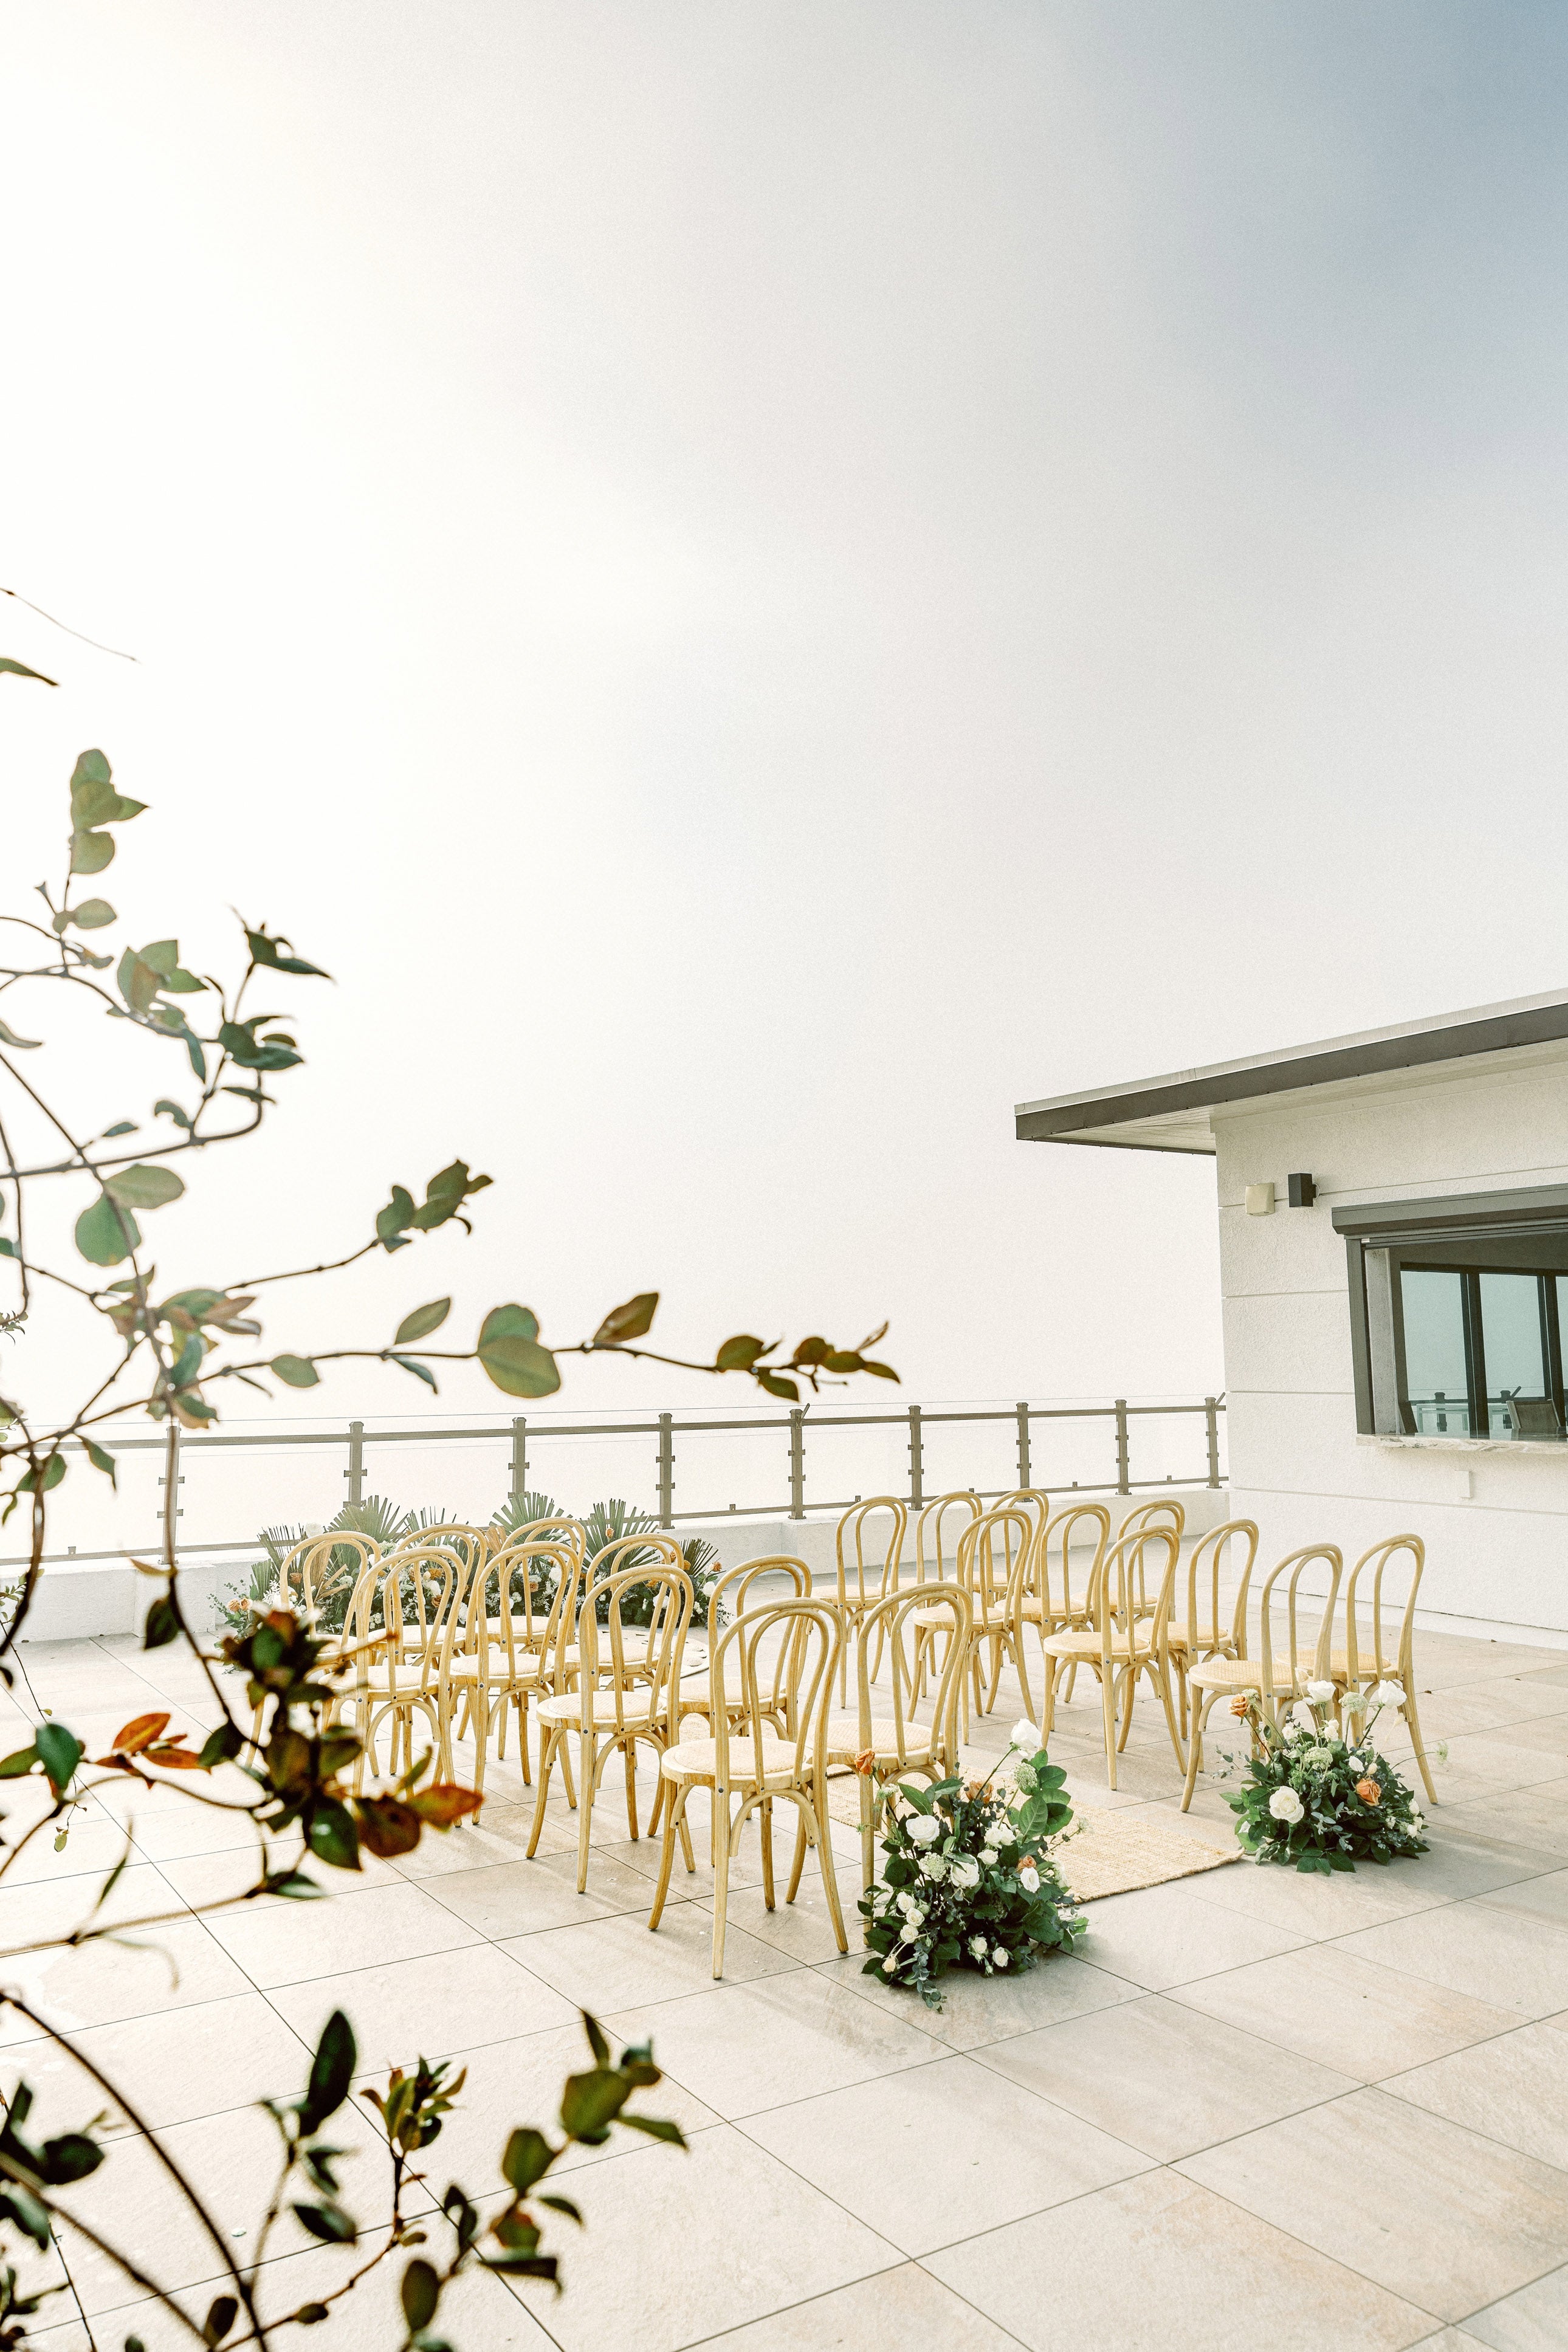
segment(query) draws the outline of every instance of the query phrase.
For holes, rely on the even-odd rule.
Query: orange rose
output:
[[[1236,1717],[1239,1718],[1245,1717],[1249,1712],[1252,1701],[1249,1694],[1239,1694],[1229,1702],[1229,1711]]]
[[[859,1777],[868,1778],[874,1774],[876,1768],[876,1755],[874,1749],[868,1748],[857,1754],[853,1760],[853,1769]]]
[[[1355,1784],[1355,1792],[1366,1805],[1374,1806],[1381,1801],[1381,1787],[1375,1780],[1369,1778],[1363,1778]]]

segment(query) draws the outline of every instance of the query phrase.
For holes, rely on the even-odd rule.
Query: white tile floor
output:
[[[523,1859],[531,1810],[512,1758],[491,1769],[483,1819],[306,1909],[281,1904],[185,1916],[246,1883],[232,1824],[169,1795],[118,1790],[0,1888],[5,1975],[71,2030],[205,2178],[241,2257],[267,2192],[269,2126],[252,2103],[301,2085],[310,2043],[332,2006],[350,2011],[367,2075],[421,2053],[467,2063],[470,2081],[432,2170],[489,2194],[509,2126],[550,2118],[563,2074],[580,2062],[579,2004],[629,2040],[651,2033],[668,2080],[646,2104],[681,2121],[689,2154],[622,2138],[571,2159],[587,2235],[562,2234],[565,2295],[473,2279],[442,2315],[462,2352],[991,2352],[1067,2344],[1180,2352],[1325,2347],[1539,2352],[1568,2336],[1568,1654],[1429,1636],[1418,1647],[1428,1742],[1447,1741],[1428,1857],[1327,1882],[1239,1865],[1094,1905],[1080,1951],[1016,1981],[955,1979],[942,2012],[929,2013],[837,1956],[819,1885],[770,1915],[752,1855],[737,1874],[724,1983],[710,1976],[710,1874],[678,1875],[659,1934],[646,1929],[655,1849],[630,1842],[613,1792],[597,1813],[589,1893],[575,1895],[575,1822],[553,1803],[539,1860]],[[111,1642],[27,1650],[37,1699],[98,1736],[159,1704],[196,1729],[202,1692],[179,1654]],[[126,2134],[88,2195],[95,2216],[204,2307],[215,2254],[170,2198],[143,2143]],[[1176,1821],[1178,1777],[1160,1717],[1142,1706],[1115,1796],[1104,1788],[1095,1706],[1080,1693],[1051,1743],[1079,1800]],[[48,2352],[180,2340],[98,2255],[73,2242],[69,2259],[85,2323],[61,2297]],[[127,1820],[135,1847],[114,1905],[176,1915],[140,1949],[18,1950],[78,1918],[120,1850]],[[0,2018],[5,2082],[25,2071],[53,2128],[100,2104],[48,2043]],[[330,2352],[382,2352],[396,2336],[386,2287],[368,2285],[322,2338]],[[293,2231],[267,2267],[270,2309],[318,2292],[333,2262]],[[345,2121],[351,2202],[371,2214],[382,2204],[368,2122]],[[1206,1780],[1185,1826],[1224,1840],[1232,1818]],[[1005,1690],[975,1748],[995,1753],[1018,1705]],[[858,1843],[837,1834],[841,1885],[852,1912]]]

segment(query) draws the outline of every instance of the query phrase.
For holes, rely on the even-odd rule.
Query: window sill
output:
[[[1568,1444],[1568,1438],[1542,1439],[1501,1438],[1429,1434],[1414,1435],[1379,1433],[1358,1433],[1358,1445],[1388,1449],[1473,1453],[1481,1451],[1511,1454],[1562,1454]]]

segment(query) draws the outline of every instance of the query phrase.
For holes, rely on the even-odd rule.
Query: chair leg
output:
[[[520,1760],[524,1786],[531,1785],[531,1776],[529,1751],[529,1727],[530,1697],[527,1690],[521,1690],[516,1696]]]
[[[1119,1754],[1124,1751],[1131,1726],[1133,1704],[1139,1675],[1138,1668],[1130,1663],[1117,1677],[1119,1702],[1122,1711],[1121,1725],[1117,1745]]]
[[[577,1891],[585,1892],[588,1869],[591,1816],[596,1780],[596,1732],[590,1730],[580,1733],[581,1769],[580,1773],[579,1838]]]
[[[1203,1730],[1216,1696],[1217,1691],[1204,1697],[1200,1692],[1194,1695],[1190,1713],[1187,1763],[1181,1809],[1183,1812],[1189,1811],[1203,1755]]]
[[[563,1786],[570,1810],[575,1810],[577,1802],[576,1793],[568,1742],[563,1738],[559,1744],[559,1758],[563,1777]]]
[[[626,1806],[630,1838],[633,1843],[639,1840],[636,1777],[636,1738],[628,1736],[622,1740],[625,1766]]]
[[[658,1928],[667,1897],[673,1863],[677,1818],[683,1813],[687,1791],[690,1784],[683,1784],[679,1797],[674,1800],[666,1814],[659,1872],[648,1921],[650,1932]]]
[[[536,1852],[544,1817],[552,1769],[558,1749],[563,1746],[564,1735],[561,1727],[552,1725],[547,1728],[542,1746],[538,1792],[527,1857],[532,1859]]]
[[[1117,1728],[1115,1706],[1115,1674],[1110,1671],[1102,1671],[1099,1677],[1101,1685],[1103,1737],[1108,1770],[1108,1785],[1113,1791],[1116,1788]]]
[[[1063,1695],[1063,1705],[1071,1705],[1076,1682],[1077,1663],[1075,1658],[1069,1664],[1068,1677]]]
[[[785,1900],[788,1905],[795,1901],[802,1874],[808,1841],[805,1813],[797,1807],[797,1831],[795,1847]]]
[[[760,1829],[764,1907],[770,1912],[775,1909],[773,1835],[773,1800],[764,1796],[759,1810],[761,1817]]]
[[[1152,1673],[1163,1704],[1169,1734],[1178,1767],[1184,1766],[1184,1744],[1178,1731],[1174,1707],[1171,1692],[1168,1668],[1163,1670],[1155,1666]]]
[[[838,1895],[826,1806],[826,1781],[819,1774],[813,1786],[813,1809],[816,1819],[816,1841],[825,1891],[839,1952],[847,1952],[847,1944]]]
[[[1415,1755],[1429,1802],[1435,1806],[1438,1803],[1423,1741],[1418,1713],[1414,1696],[1407,1692],[1399,1710],[1409,1728]]]
[[[1010,1643],[1026,1715],[1032,1723],[1037,1720],[1025,1660],[1022,1631],[1021,1626],[1013,1635]]]
[[[715,1822],[722,1821],[721,1833],[717,1842],[719,1850],[714,1874],[712,1950],[712,1975],[715,1979],[721,1979],[726,1930],[731,1835],[730,1811],[730,1791],[715,1785],[713,1795]]]
[[[1045,1663],[1046,1685],[1042,1716],[1042,1736],[1047,1739],[1054,1727],[1055,1691],[1058,1663],[1056,1654],[1047,1653]]]

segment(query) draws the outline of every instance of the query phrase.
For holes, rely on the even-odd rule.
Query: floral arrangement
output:
[[[1069,1950],[1084,1926],[1049,1851],[1072,1822],[1072,1809],[1061,1793],[1066,1774],[1049,1763],[1035,1725],[1024,1718],[1015,1726],[1007,1753],[985,1780],[946,1780],[929,1787],[902,1784],[888,1791],[883,1873],[858,1904],[868,1924],[866,1973],[918,1993],[928,2007],[942,2007],[939,1981],[954,1964],[990,1975],[1027,1970],[1049,1949]],[[868,1754],[856,1769],[874,1769]]]
[[[1237,1836],[1258,1862],[1294,1865],[1300,1872],[1353,1871],[1358,1860],[1381,1864],[1426,1852],[1425,1822],[1409,1787],[1374,1745],[1373,1726],[1383,1709],[1405,1697],[1399,1683],[1381,1681],[1371,1693],[1350,1691],[1339,1695],[1341,1720],[1335,1715],[1336,1685],[1324,1680],[1311,1682],[1282,1728],[1275,1727],[1264,1714],[1256,1692],[1239,1692],[1231,1711],[1252,1725],[1255,1744],[1245,1785],[1226,1799],[1237,1814]]]

